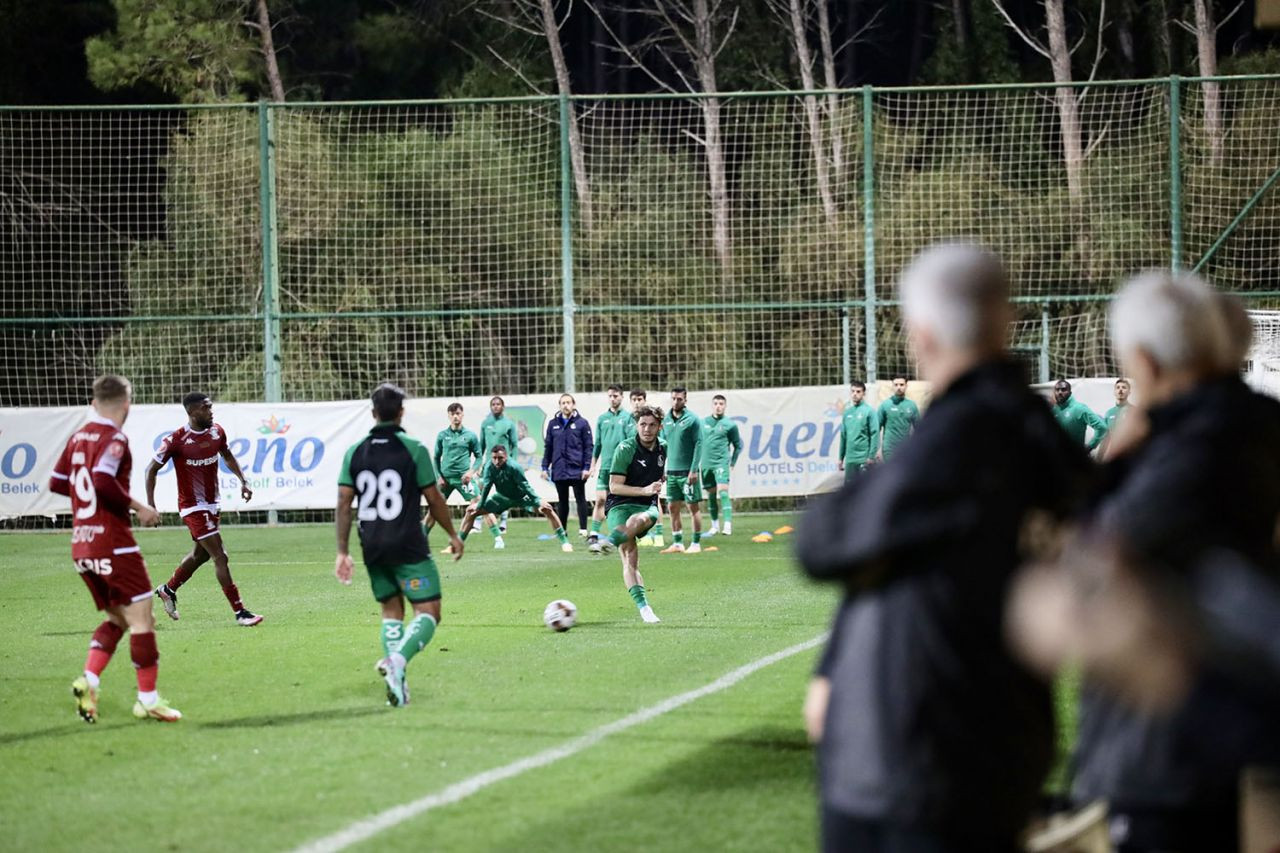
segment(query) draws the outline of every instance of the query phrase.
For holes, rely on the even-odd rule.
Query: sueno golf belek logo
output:
[[[256,431],[261,435],[255,439],[242,436],[229,439],[228,447],[231,454],[239,462],[251,488],[304,488],[314,486],[314,478],[308,475],[320,464],[326,454],[326,445],[322,439],[312,436],[286,438],[296,425],[273,414],[262,421]],[[223,459],[219,459],[219,471],[224,476],[220,485],[225,495],[238,493],[238,483]],[[158,449],[170,433],[165,431],[154,438],[152,446]],[[161,473],[168,473],[171,469],[171,463],[165,466]]]

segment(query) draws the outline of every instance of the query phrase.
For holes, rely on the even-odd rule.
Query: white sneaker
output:
[[[732,531],[732,526],[731,522],[725,521],[723,528],[723,535],[727,536],[731,535]]]
[[[699,553],[702,551],[701,547],[699,543],[695,542],[690,545],[686,550],[685,553],[690,554],[694,554]]]
[[[720,529],[719,521],[714,521],[711,525],[708,531],[703,534],[704,538],[713,536],[718,534]]]
[[[651,606],[647,605],[639,610],[640,615],[643,621],[647,623],[658,623],[661,621],[653,611]]]
[[[597,542],[589,546],[589,551],[594,554],[601,555],[612,553],[617,548],[609,538],[601,537]]]
[[[479,533],[483,530],[481,521],[477,519],[473,524],[471,533]]]
[[[502,550],[506,547],[503,539],[500,535],[494,539],[494,550]]]
[[[579,529],[579,537],[584,539],[588,538],[589,534],[588,530],[584,529]]]
[[[568,542],[564,542],[561,546],[562,552],[569,553],[573,552],[573,545]]]

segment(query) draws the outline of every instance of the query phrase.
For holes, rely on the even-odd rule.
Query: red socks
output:
[[[148,693],[155,692],[158,672],[158,660],[159,656],[154,633],[131,634],[131,657],[137,673],[138,688],[140,692]]]
[[[233,583],[223,587],[223,592],[229,603],[234,613],[239,613],[244,607],[239,594],[237,586]]]
[[[95,631],[92,637],[85,666],[85,670],[95,675],[100,675],[109,662],[123,634],[123,629],[109,621],[104,621]]]
[[[195,572],[195,568],[184,568],[184,564],[179,564],[172,576],[167,583],[170,590],[175,592],[192,577]]]

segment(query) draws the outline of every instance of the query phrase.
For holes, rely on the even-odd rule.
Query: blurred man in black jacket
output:
[[[805,572],[814,579],[842,584],[846,593],[806,711],[818,740],[823,843],[825,850],[1015,850],[1053,756],[1053,716],[1049,689],[1012,658],[1003,639],[1002,620],[1009,580],[1024,557],[1028,530],[1076,510],[1088,483],[1089,461],[1058,426],[1004,350],[1011,313],[1006,275],[997,257],[975,247],[950,244],[923,252],[903,274],[901,293],[911,349],[933,390],[933,403],[914,434],[891,461],[813,506],[803,517],[796,547]]]

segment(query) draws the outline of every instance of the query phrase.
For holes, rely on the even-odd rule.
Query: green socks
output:
[[[396,650],[403,656],[406,662],[410,660],[428,644],[435,632],[437,625],[436,621],[430,614],[422,613],[415,616],[410,623],[402,641]]]
[[[648,604],[646,596],[645,589],[642,585],[637,584],[633,586],[629,587],[628,591],[638,609],[642,609]]]
[[[489,532],[494,539],[500,538],[501,534],[500,528],[496,524],[488,527]]]
[[[713,522],[718,520],[720,515],[720,504],[717,492],[711,492],[708,498],[709,509],[711,518]]]
[[[699,544],[701,537],[701,531],[697,531],[695,530],[692,535],[692,540],[693,544]]]
[[[461,531],[459,531],[459,536],[462,541],[466,541],[473,527],[472,523],[471,524],[464,525]]]
[[[679,545],[683,543],[683,531],[677,531],[673,533],[673,539],[672,537],[673,544]]]
[[[389,656],[400,644],[404,636],[403,624],[400,620],[382,619],[381,640],[384,651],[384,657]]]
[[[723,518],[726,523],[730,523],[732,519],[732,504],[728,492],[725,492],[720,500],[723,506]]]
[[[592,535],[598,535],[602,526],[602,521],[593,518],[590,523],[589,533]]]
[[[660,538],[663,536],[663,525],[660,517],[659,519],[651,529],[650,535]]]
[[[568,538],[564,528],[561,526],[555,530],[555,535],[559,541],[559,542],[563,544],[568,542]]]

